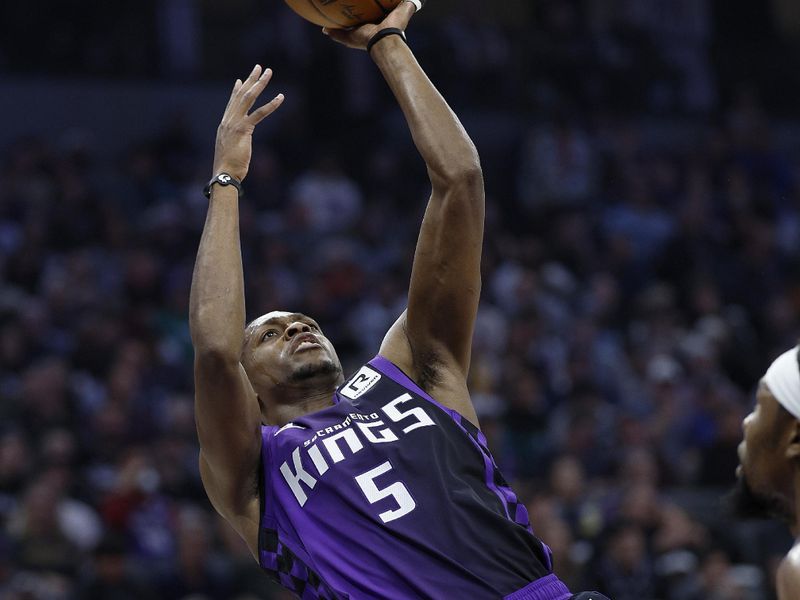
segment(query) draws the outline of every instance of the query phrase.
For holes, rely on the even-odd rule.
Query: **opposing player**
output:
[[[739,447],[740,466],[737,470],[738,483],[736,492],[733,497],[737,511],[741,516],[780,518],[786,522],[794,535],[798,535],[798,517],[800,509],[800,348],[796,347],[782,355],[771,365],[758,387],[755,409],[743,421],[744,440]],[[778,600],[795,600],[800,597],[800,540],[779,565],[777,577]]]
[[[303,598],[450,598],[564,600],[574,597],[552,572],[551,551],[532,534],[527,512],[498,471],[479,426],[466,384],[474,322],[480,295],[480,267],[484,214],[484,189],[478,155],[463,127],[417,63],[402,34],[419,3],[406,1],[380,24],[327,33],[335,40],[355,48],[368,49],[399,102],[430,175],[432,193],[418,239],[406,311],[388,332],[376,357],[346,379],[333,346],[313,319],[300,313],[270,312],[246,326],[242,268],[238,230],[237,189],[248,172],[253,128],[283,103],[282,95],[250,113],[272,74],[257,66],[245,81],[237,81],[218,132],[209,210],[195,268],[191,298],[191,329],[195,352],[196,418],[201,447],[200,470],[210,501],[246,541],[255,558],[276,580]],[[579,597],[601,599],[598,593]]]

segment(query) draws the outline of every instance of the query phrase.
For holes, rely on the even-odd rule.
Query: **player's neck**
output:
[[[335,391],[339,383],[319,387],[282,387],[276,390],[274,401],[267,403],[266,415],[269,423],[281,427],[302,416],[322,410],[332,405]]]

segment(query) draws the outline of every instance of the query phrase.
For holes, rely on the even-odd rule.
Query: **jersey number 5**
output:
[[[385,523],[391,522],[404,516],[414,510],[416,503],[403,483],[398,481],[382,489],[377,487],[375,479],[393,469],[391,464],[388,460],[380,465],[354,478],[369,502],[373,504],[381,500],[391,497],[397,502],[399,508],[379,513],[379,518]]]

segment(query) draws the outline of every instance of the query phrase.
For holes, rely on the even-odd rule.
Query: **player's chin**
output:
[[[754,490],[743,469],[737,469],[737,477],[735,486],[724,499],[724,505],[727,513],[731,516],[742,519],[778,519],[791,524],[795,521],[794,508],[776,493],[766,493]]]
[[[331,361],[331,354],[325,346],[320,344],[316,344],[307,346],[295,351],[291,356],[291,361],[295,367],[322,362]]]
[[[295,356],[295,364],[290,379],[293,383],[298,383],[307,382],[314,379],[324,379],[329,377],[338,376],[342,370],[339,362],[333,359],[325,352],[318,352],[307,351],[298,356]]]

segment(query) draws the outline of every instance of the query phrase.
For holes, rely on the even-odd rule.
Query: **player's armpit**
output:
[[[440,404],[457,412],[479,428],[479,421],[471,401],[465,378],[459,369],[432,356],[423,356],[422,353],[413,349],[407,330],[407,310],[398,319],[389,330],[382,343],[379,354],[394,364]]]
[[[384,338],[380,347],[379,354],[394,364],[415,381],[413,367],[413,358],[408,338],[405,330],[406,324],[407,311],[404,311],[390,328]],[[416,381],[417,385],[421,382]]]

